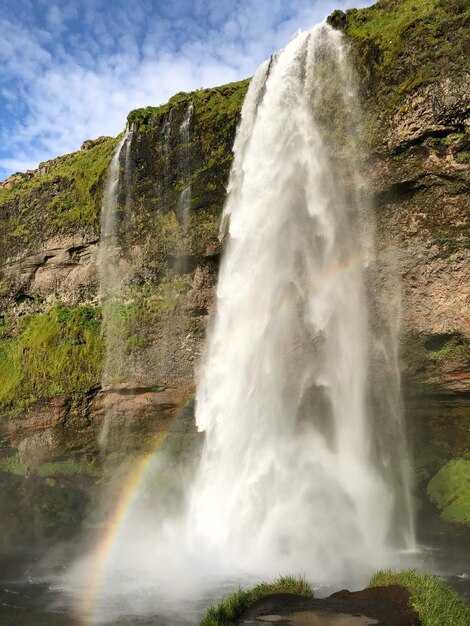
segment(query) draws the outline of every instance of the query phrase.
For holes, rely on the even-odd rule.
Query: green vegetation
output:
[[[152,325],[158,325],[159,321],[172,315],[177,307],[181,296],[185,294],[191,287],[186,278],[168,271],[158,284],[145,283],[140,287],[135,287],[126,294],[126,302],[118,300],[110,300],[103,305],[103,322],[107,332],[111,332],[115,335],[128,340],[135,336],[135,340],[145,341],[145,330],[151,331]]]
[[[3,333],[0,337],[0,408],[17,410],[39,399],[48,399],[59,395],[73,397],[84,393],[100,381],[103,350],[101,332],[101,314],[99,310],[88,306],[68,307],[58,304],[44,314],[32,316],[25,320],[20,318],[15,325],[7,324],[10,334]]]
[[[441,513],[441,519],[446,522],[461,524],[470,524],[470,460],[463,458],[450,460],[446,465],[444,465],[429,483],[427,489],[427,493],[429,500],[437,506]]]
[[[157,107],[151,106],[134,110],[129,113],[127,120],[129,124],[136,124],[140,130],[145,132],[145,127],[155,126],[159,117],[166,115],[173,108],[181,110],[185,110],[189,103],[193,103],[196,114],[200,117],[202,122],[210,122],[210,118],[218,114],[221,109],[226,110],[227,115],[234,114],[238,116],[249,84],[249,79],[227,84],[223,86],[209,89],[200,89],[193,92],[179,92],[170,98],[168,102]]]
[[[408,589],[412,594],[409,601],[410,605],[415,609],[421,620],[422,626],[468,626],[470,622],[470,608],[458,593],[453,590],[443,581],[436,576],[419,573],[411,569],[398,572],[387,570],[379,571],[372,579],[368,585],[372,587],[394,585],[400,585]]]
[[[0,244],[11,252],[11,246],[16,244],[23,245],[57,232],[76,232],[77,228],[92,228],[95,232],[99,232],[99,225],[102,191],[109,162],[117,140],[113,138],[103,137],[90,147],[55,159],[42,165],[40,174],[32,177],[27,174],[20,175],[10,188],[0,188],[0,214],[6,216],[1,229],[7,239],[0,238]]]
[[[135,170],[131,183],[131,195],[133,201],[134,223],[127,232],[130,247],[137,241],[143,247],[146,264],[160,274],[164,274],[169,267],[174,267],[175,258],[189,255],[195,259],[199,259],[218,246],[218,223],[226,195],[226,186],[232,159],[232,145],[249,81],[245,80],[215,88],[200,90],[190,93],[178,93],[165,104],[159,107],[149,107],[130,112],[127,122],[136,124],[139,131],[134,153],[139,168]],[[188,223],[184,223],[178,212],[178,204],[183,190],[190,185],[191,189]],[[180,130],[190,105],[194,108],[188,132],[188,141],[183,144]]]
[[[92,477],[100,477],[102,473],[100,469],[90,463],[85,459],[77,460],[77,461],[69,459],[63,461],[51,462],[40,465],[34,472],[39,476],[45,477],[62,476],[74,476],[78,475]]]
[[[285,576],[287,577],[281,577],[270,583],[261,583],[251,589],[244,591],[240,589],[227,599],[222,601],[216,606],[210,607],[205,616],[201,622],[200,626],[233,626],[243,614],[254,602],[263,597],[275,593],[290,593],[310,597],[314,595],[312,587],[301,577]]]
[[[409,369],[409,374],[417,377],[424,375],[428,378],[435,375],[441,377],[445,373],[456,371],[465,371],[470,358],[470,343],[466,337],[459,333],[436,335],[422,333],[405,336],[403,343],[403,356]]]
[[[48,478],[66,476],[76,476],[99,477],[102,473],[100,469],[90,463],[86,459],[74,460],[70,459],[68,460],[45,463],[33,469],[34,475]],[[20,476],[24,476],[27,470],[26,466],[22,464],[18,453],[0,461],[0,472],[5,472]],[[51,486],[55,486],[55,483],[49,481],[45,483]]]
[[[381,113],[381,119],[388,112],[395,110],[405,96],[420,86],[430,84],[454,72],[461,74],[469,68],[468,43],[467,36],[470,18],[470,9],[466,0],[379,0],[370,8],[348,10],[343,17],[337,13],[333,15],[333,22],[343,30],[350,38],[357,65],[367,97],[373,100],[373,108]]]
[[[435,363],[439,365],[444,365],[448,369],[453,367],[457,367],[463,363],[467,363],[470,358],[470,346],[464,337],[455,335],[451,337],[442,345],[435,347],[432,346],[428,347],[427,352],[428,358]]]

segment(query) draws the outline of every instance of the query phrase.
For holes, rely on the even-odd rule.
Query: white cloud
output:
[[[80,11],[67,2],[47,4],[44,27],[26,26],[10,18],[0,20],[2,43],[0,50],[0,87],[5,111],[10,111],[10,123],[2,126],[1,135],[0,179],[13,171],[30,168],[40,161],[77,149],[84,140],[103,134],[116,135],[123,129],[127,114],[132,108],[163,103],[177,91],[213,86],[249,76],[270,53],[286,44],[298,27],[309,28],[337,6],[361,5],[361,1],[270,0],[202,0],[168,3],[160,13],[152,11],[153,4],[148,0],[113,3],[114,12],[104,0],[82,0]],[[12,116],[12,105],[23,104],[24,114]]]

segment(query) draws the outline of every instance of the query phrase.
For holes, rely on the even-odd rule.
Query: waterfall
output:
[[[194,106],[191,101],[187,108],[182,122],[179,128],[179,138],[181,150],[179,158],[179,167],[181,176],[183,181],[186,185],[179,195],[176,204],[176,216],[181,226],[185,239],[188,235],[189,218],[191,208],[192,192],[190,178],[191,173],[189,156],[190,152],[190,127],[194,110]],[[178,259],[175,268],[176,272],[183,274],[188,272],[190,268],[189,257],[187,253],[188,249],[188,243],[186,243],[186,254],[182,254]]]
[[[332,580],[389,563],[394,551],[411,547],[413,534],[400,403],[395,325],[390,308],[376,304],[381,299],[370,293],[372,285],[379,285],[374,256],[373,215],[367,200],[367,187],[359,169],[365,158],[360,137],[360,108],[343,35],[324,24],[297,35],[286,48],[260,67],[251,82],[237,133],[224,222],[229,223],[226,250],[220,270],[217,292],[217,307],[198,381],[196,413],[197,427],[206,433],[201,464],[192,490],[187,523],[189,542],[202,553],[221,552],[234,568],[262,575],[303,571],[316,580]]]
[[[403,565],[402,551],[413,547],[413,529],[398,370],[399,284],[390,259],[376,253],[372,208],[363,171],[367,154],[361,138],[361,112],[343,35],[323,24],[301,33],[257,71],[250,84],[234,145],[234,157],[220,234],[227,238],[217,286],[216,313],[209,329],[205,355],[197,375],[196,422],[205,435],[200,465],[188,485],[187,498],[172,509],[161,495],[169,473],[179,475],[160,452],[137,462],[109,519],[109,527],[94,554],[79,561],[70,575],[74,587],[85,586],[85,615],[109,615],[113,609],[121,616],[130,608],[173,615],[175,623],[188,623],[178,616],[229,591],[237,583],[289,574],[305,574],[315,584],[362,586],[377,567]],[[109,266],[117,247],[115,216],[121,140],[111,163],[103,208],[102,293],[112,299],[115,268]]]
[[[187,153],[190,139],[190,126],[194,109],[192,101],[188,106],[183,120],[179,129],[180,141],[185,151],[182,159],[181,160],[181,172],[186,183],[190,173],[190,166]],[[178,199],[176,212],[179,220],[183,227],[183,228],[187,229],[189,215],[191,204],[191,182],[181,192]]]
[[[98,256],[99,296],[102,305],[103,325],[103,331],[105,339],[105,359],[102,377],[102,387],[104,388],[121,380],[124,364],[124,339],[121,326],[116,323],[117,308],[122,300],[126,274],[123,268],[119,238],[119,231],[121,215],[118,201],[122,151],[124,150],[124,176],[125,188],[124,211],[127,212],[129,203],[130,169],[130,149],[133,133],[133,128],[129,127],[114,150],[109,167],[104,189],[101,217],[101,232]],[[110,417],[105,405],[105,416],[102,431],[100,437],[100,445],[105,445],[108,435]]]

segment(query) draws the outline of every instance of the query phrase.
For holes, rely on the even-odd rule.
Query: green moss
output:
[[[408,589],[412,594],[409,601],[410,605],[415,609],[421,620],[422,626],[468,626],[470,622],[470,608],[461,597],[443,581],[436,576],[424,574],[409,569],[398,572],[387,570],[379,571],[372,579],[369,584],[370,587],[400,585]]]
[[[121,298],[110,300],[103,305],[103,328],[107,341],[107,353],[106,384],[116,384],[127,381],[130,375],[127,369],[128,357],[136,356],[139,360],[142,351],[154,345],[162,335],[163,329],[167,332],[174,332],[173,322],[179,314],[183,314],[182,309],[185,294],[191,289],[191,285],[185,276],[168,270],[161,276],[160,281],[155,283],[145,282],[141,285],[132,285]]]
[[[458,333],[450,334],[432,335],[423,333],[419,334],[414,333],[404,337],[402,344],[403,358],[407,365],[409,375],[419,377],[425,381],[435,377],[442,379],[447,373],[466,369],[470,360],[470,344],[467,338]]]
[[[470,357],[470,345],[461,337],[453,336],[441,346],[435,349],[431,349],[427,350],[427,355],[429,359],[441,365],[451,366],[467,362]]]
[[[433,0],[378,0],[372,7],[347,11],[342,20],[338,20],[338,25],[350,39],[357,69],[362,81],[362,87],[374,116],[379,115],[371,135],[371,141],[376,142],[384,116],[398,109],[403,103],[405,96],[421,86],[430,84],[455,72],[459,74],[469,69],[469,58],[467,49],[467,35],[470,17],[470,9],[465,1]]]
[[[0,408],[17,410],[39,399],[46,400],[58,395],[73,397],[84,393],[100,381],[103,349],[101,333],[101,314],[99,310],[88,306],[67,307],[63,305],[56,305],[45,314],[32,316],[26,320],[17,323],[16,334],[0,338]]]
[[[431,502],[437,506],[441,513],[441,519],[446,522],[460,524],[470,524],[470,460],[463,458],[451,460],[439,470],[439,471],[429,483],[427,489],[427,494]]]
[[[240,589],[227,599],[222,601],[216,606],[210,607],[199,626],[231,626],[235,625],[243,614],[254,602],[263,597],[275,593],[288,593],[300,595],[307,597],[313,597],[314,593],[312,587],[301,577],[285,576],[287,577],[281,577],[270,583],[261,583],[253,588],[248,590],[242,590]]]
[[[60,157],[46,164],[48,172],[30,178],[25,175],[9,189],[0,189],[0,214],[7,216],[1,229],[9,239],[0,238],[0,243],[10,251],[12,245],[23,245],[58,232],[76,232],[77,228],[92,228],[95,232],[99,232],[99,226],[102,192],[108,166],[117,140],[113,138],[104,138],[93,147]]]
[[[168,268],[174,267],[175,257],[192,256],[194,260],[200,260],[211,245],[217,242],[218,222],[226,197],[226,187],[232,159],[232,145],[249,81],[245,80],[215,88],[177,94],[165,105],[136,110],[129,114],[128,121],[135,124],[138,130],[133,144],[134,168],[131,184],[131,194],[134,200],[134,219],[129,232],[129,250],[137,241],[144,249],[145,263],[163,275]],[[176,215],[181,192],[190,185],[191,191],[188,224],[182,224],[180,215]],[[193,109],[188,135],[189,141],[182,144],[180,128],[191,104]]]
[[[209,122],[213,116],[218,114],[221,108],[225,110],[227,115],[234,114],[238,115],[249,83],[249,79],[244,80],[209,89],[202,89],[191,92],[178,92],[166,103],[156,107],[152,106],[133,110],[129,114],[127,120],[129,125],[134,124],[141,130],[145,132],[145,127],[155,126],[158,122],[158,118],[167,114],[172,108],[179,109],[185,109],[191,101],[196,113],[202,122]]]
[[[41,465],[34,469],[34,474],[43,477],[47,477],[53,481],[45,481],[50,486],[55,486],[56,483],[52,480],[52,477],[61,476],[77,476],[97,477],[101,476],[101,470],[87,461],[86,459],[76,460],[69,459],[69,460],[46,463]],[[20,462],[21,461],[18,453],[7,458],[0,462],[0,471],[24,476],[27,470],[26,466]]]

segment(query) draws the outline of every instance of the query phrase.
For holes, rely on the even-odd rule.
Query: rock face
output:
[[[104,349],[97,272],[102,194],[108,165],[117,140],[105,137],[85,142],[79,152],[52,160],[31,174],[11,176],[0,188],[0,404],[2,439],[0,469],[25,475],[27,466],[48,481],[46,463],[87,462],[98,472],[103,460],[97,442],[105,414],[112,416],[107,454],[144,450],[167,429],[183,407],[190,407],[194,386],[194,372],[203,352],[205,331],[212,312],[220,253],[219,224],[232,157],[231,149],[248,80],[217,88],[177,94],[166,105],[131,111],[128,120],[133,129],[128,158],[122,153],[118,216],[119,262],[125,276],[123,298],[111,313],[115,335],[108,356],[115,364],[111,381],[101,388]],[[467,188],[469,155],[468,118],[470,99],[467,32],[469,13],[465,2],[436,0],[422,4],[408,0],[379,0],[372,8],[333,13],[329,21],[347,36],[362,89],[365,132],[370,154],[367,170],[377,214],[378,258],[394,259],[402,277],[402,365],[406,412],[415,456],[419,491],[424,500],[428,482],[445,463],[468,452],[470,425],[470,380],[469,353],[470,315]]]

